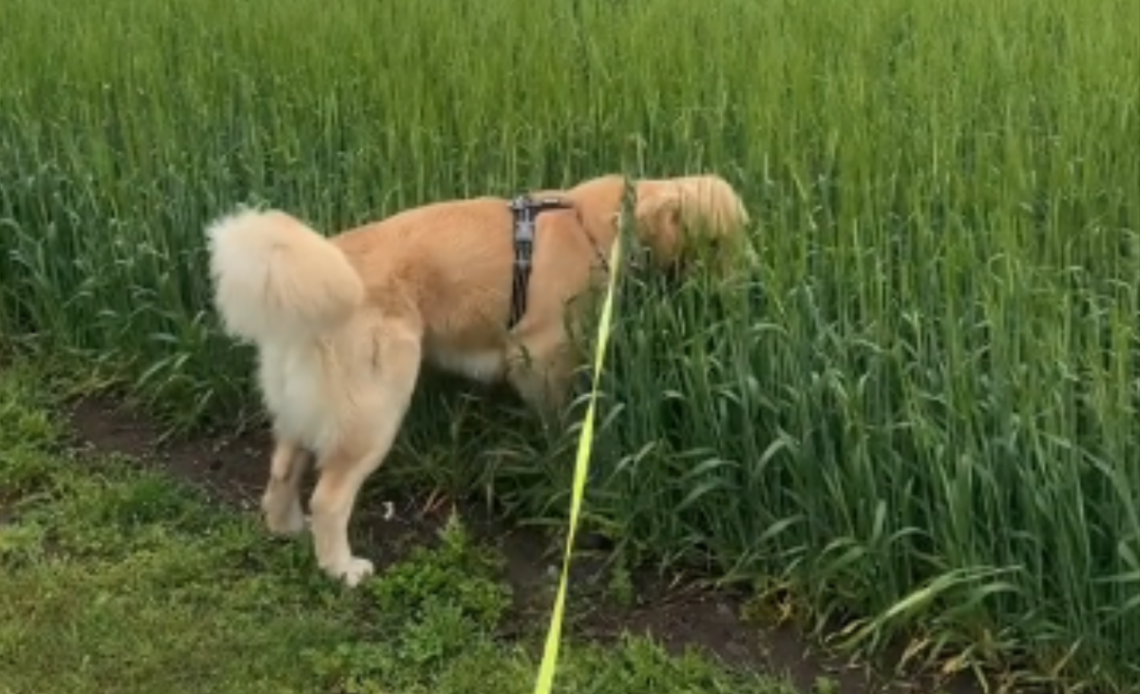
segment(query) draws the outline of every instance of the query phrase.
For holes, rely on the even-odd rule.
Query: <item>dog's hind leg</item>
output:
[[[278,438],[271,459],[269,479],[261,500],[261,506],[267,527],[271,533],[279,535],[295,535],[305,530],[305,521],[300,496],[300,484],[311,460],[311,455],[296,443],[288,439]]]
[[[393,335],[390,326],[383,326],[386,334],[377,337],[376,367],[380,370],[367,397],[376,399],[360,412],[354,427],[339,444],[322,456],[318,463],[320,477],[310,501],[311,525],[318,564],[331,577],[341,579],[351,588],[373,573],[373,563],[367,559],[354,556],[348,538],[348,526],[359,491],[368,476],[380,466],[392,446],[410,403],[420,369],[421,351],[419,336],[395,327],[399,334]]]

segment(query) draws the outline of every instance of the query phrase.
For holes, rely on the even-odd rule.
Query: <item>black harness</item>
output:
[[[531,272],[536,221],[539,214],[548,210],[573,208],[573,204],[566,200],[554,198],[536,200],[525,194],[513,198],[509,204],[513,218],[513,240],[515,256],[510,314],[507,327],[512,329],[526,312],[527,291]]]

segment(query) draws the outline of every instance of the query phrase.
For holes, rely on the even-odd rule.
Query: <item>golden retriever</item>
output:
[[[513,214],[505,198],[483,197],[429,203],[327,238],[297,218],[277,210],[241,209],[213,221],[206,230],[215,303],[227,333],[257,345],[261,394],[273,421],[274,447],[262,507],[270,532],[291,535],[306,529],[298,486],[313,456],[320,474],[309,503],[316,560],[323,571],[353,587],[373,572],[373,563],[352,553],[347,531],[357,494],[367,477],[382,463],[398,432],[424,363],[483,382],[505,381],[529,404],[546,412],[563,404],[576,361],[567,339],[566,305],[590,287],[618,232],[625,188],[625,178],[610,174],[564,190],[535,192],[534,198],[556,198],[566,204],[536,216],[531,280],[526,288],[526,311],[510,326],[512,285],[515,262]],[[734,188],[717,175],[637,180],[633,217],[637,236],[663,267],[682,261],[687,229],[698,223],[705,234],[723,240],[741,239],[748,215]]]

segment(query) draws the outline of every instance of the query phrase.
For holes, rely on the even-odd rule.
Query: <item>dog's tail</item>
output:
[[[341,324],[364,299],[364,286],[361,278],[340,249],[301,221],[283,212],[243,209],[213,221],[206,230],[210,255],[210,270],[215,292],[214,301],[227,332],[255,343],[311,340]]]

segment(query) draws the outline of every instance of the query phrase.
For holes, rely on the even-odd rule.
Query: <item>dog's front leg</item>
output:
[[[548,334],[539,333],[537,337],[526,340],[512,356],[509,362],[507,380],[516,392],[539,417],[544,429],[550,434],[561,428],[562,418],[571,393],[573,363],[570,359],[564,342]]]

